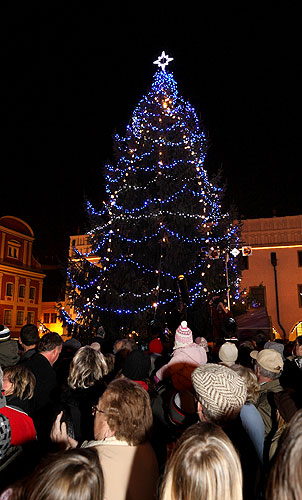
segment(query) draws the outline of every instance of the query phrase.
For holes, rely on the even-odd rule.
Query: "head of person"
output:
[[[236,361],[238,357],[238,350],[235,344],[231,342],[225,342],[220,348],[218,352],[218,355],[221,362],[227,366],[232,366]]]
[[[246,399],[245,404],[255,404],[258,399],[260,387],[256,374],[250,368],[237,364],[232,365],[232,369],[240,375],[244,380],[246,384],[247,388],[247,395]]]
[[[268,500],[298,500],[302,498],[302,409],[299,409],[292,418],[281,436],[278,448],[273,460],[268,479],[265,498]]]
[[[21,344],[27,347],[31,346],[35,346],[38,344],[39,340],[39,334],[37,326],[33,324],[25,324],[21,329],[20,334],[20,338]]]
[[[28,370],[23,364],[19,364],[11,367],[5,368],[3,372],[3,388],[5,396],[13,395],[23,400],[28,399],[32,399],[34,392],[36,381],[35,377],[30,370]]]
[[[195,369],[192,375],[192,381],[197,401],[197,410],[201,421],[208,421],[219,425],[223,425],[234,419],[239,415],[240,411],[246,400],[247,392],[246,384],[242,377],[230,368],[226,366],[213,363],[202,365]]]
[[[193,343],[193,335],[191,330],[188,326],[186,321],[182,321],[181,323],[176,330],[175,335],[174,343],[174,347],[172,348],[176,349],[180,347],[185,347]]]
[[[293,346],[293,354],[298,357],[302,356],[302,335],[301,335],[296,338],[296,339]]]
[[[146,380],[149,376],[149,373],[151,365],[151,361],[150,356],[143,351],[139,349],[135,349],[129,353],[124,362],[122,369],[122,374],[127,378],[134,381]]]
[[[240,461],[233,445],[221,427],[209,422],[201,422],[186,429],[176,444],[171,456],[166,465],[161,490],[161,500],[242,500],[242,473]]]
[[[0,344],[5,342],[9,340],[11,340],[11,333],[9,328],[4,325],[0,324]]]
[[[70,365],[68,379],[68,385],[73,389],[90,387],[103,378],[108,372],[107,364],[105,358],[101,353],[96,351],[93,347],[86,345],[77,350],[77,351],[73,357]]]
[[[259,381],[271,380],[275,380],[279,378],[282,372],[284,363],[282,357],[280,353],[273,349],[264,349],[260,351],[253,350],[250,354],[251,358],[255,359],[255,372]]]
[[[127,379],[115,379],[110,383],[93,410],[95,416],[94,425],[94,435],[96,440],[102,440],[113,436],[118,440],[125,441],[130,445],[138,445],[143,443],[148,440],[152,429],[153,421],[150,398],[146,390],[138,384]]]
[[[51,455],[44,459],[32,475],[22,481],[13,488],[13,493],[12,498],[19,500],[26,498],[28,500],[103,500],[104,496],[104,482],[102,469],[99,460],[97,452],[94,448],[82,448],[69,450],[62,453]]]
[[[52,366],[58,358],[62,349],[63,341],[61,337],[58,333],[54,332],[48,332],[39,340],[38,347],[38,352],[45,356],[51,364]]]
[[[11,443],[11,429],[9,420],[6,416],[1,413],[0,414],[0,430],[1,428],[0,437],[0,460],[3,458],[10,447]]]

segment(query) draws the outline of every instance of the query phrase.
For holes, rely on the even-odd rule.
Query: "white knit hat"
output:
[[[0,325],[0,341],[4,341],[10,339],[11,332],[10,331],[6,326],[2,325]]]
[[[188,328],[187,323],[186,321],[182,321],[180,326],[176,329],[175,338],[174,349],[175,349],[179,347],[184,347],[193,343],[193,338],[192,331]]]
[[[235,344],[231,342],[225,342],[220,348],[218,354],[219,358],[222,362],[228,366],[232,366],[235,362],[237,360],[238,354],[238,350]]]

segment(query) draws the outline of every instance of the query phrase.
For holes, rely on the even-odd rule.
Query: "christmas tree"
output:
[[[180,96],[172,73],[167,71],[167,65],[172,59],[163,52],[155,63],[158,67],[149,91],[140,101],[134,111],[124,137],[114,136],[115,163],[106,167],[106,199],[101,210],[97,211],[88,202],[88,210],[92,224],[90,233],[91,253],[77,255],[70,263],[69,269],[70,299],[81,321],[93,331],[101,324],[107,329],[135,329],[139,332],[145,332],[148,324],[153,320],[168,325],[185,317],[189,323],[199,323],[198,328],[205,328],[206,306],[209,297],[215,295],[234,298],[238,292],[240,274],[230,250],[238,244],[239,230],[228,213],[222,213],[221,200],[224,191],[210,180],[204,166],[207,148],[207,137],[192,106]],[[98,263],[90,261],[91,255],[99,257]]]

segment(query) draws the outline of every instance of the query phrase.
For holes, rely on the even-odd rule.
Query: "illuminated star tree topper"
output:
[[[173,61],[173,58],[172,58],[165,54],[165,51],[162,51],[162,53],[158,58],[157,60],[152,63],[155,64],[159,66],[164,71],[165,71],[165,67],[169,64],[169,62]]]

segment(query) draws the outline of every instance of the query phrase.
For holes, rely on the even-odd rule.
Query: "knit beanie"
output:
[[[138,349],[135,349],[129,353],[125,360],[123,365],[122,372],[125,377],[135,381],[147,379],[149,376],[149,372],[151,365],[151,360],[149,356],[144,352]]]
[[[203,337],[198,337],[195,339],[195,343],[201,346],[205,349],[206,352],[209,352],[209,349],[207,340]]]
[[[216,423],[230,420],[236,417],[239,413],[246,400],[247,394],[247,389],[246,384],[242,377],[230,368],[226,366],[212,363],[210,363],[197,367],[192,375],[193,386],[199,401],[202,407],[209,412],[212,422]]]
[[[0,459],[4,457],[11,444],[11,429],[9,420],[7,417],[0,413]]]
[[[235,362],[237,360],[238,354],[238,350],[235,344],[231,342],[225,342],[220,348],[218,354],[219,358],[222,362],[228,366],[232,366]]]
[[[10,339],[10,332],[9,328],[3,325],[0,325],[0,342],[3,341]]]
[[[149,351],[152,353],[157,354],[161,354],[163,350],[163,346],[161,340],[158,338],[157,338],[150,341],[149,346]]]
[[[182,321],[180,326],[176,329],[175,337],[174,348],[175,349],[179,347],[184,347],[193,343],[193,338],[192,331],[188,328],[187,323],[186,321]]]

